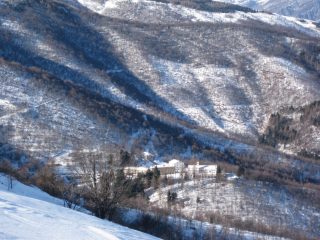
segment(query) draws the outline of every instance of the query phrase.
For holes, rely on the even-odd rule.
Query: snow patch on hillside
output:
[[[265,112],[271,113],[283,106],[287,105],[288,97],[290,101],[301,105],[306,104],[305,99],[316,99],[320,95],[314,90],[318,88],[317,83],[311,79],[303,68],[287,60],[273,57],[261,56],[255,53],[255,49],[252,49],[252,54],[256,54],[253,60],[252,70],[256,75],[256,86],[248,81],[241,71],[233,68],[223,67],[213,64],[189,64],[179,63],[153,57],[152,61],[160,77],[160,84],[155,85],[155,91],[168,101],[173,103],[174,107],[188,116],[200,126],[209,129],[226,133],[249,134],[253,134],[254,129],[262,130],[268,118],[262,118]],[[267,104],[270,94],[278,101],[271,101],[276,105],[272,105]]]
[[[290,228],[296,228],[300,230],[311,231],[318,236],[320,232],[312,227],[320,224],[319,219],[320,214],[319,209],[310,206],[306,203],[301,202],[295,198],[283,188],[267,183],[257,182],[235,178],[231,173],[225,177],[230,180],[216,183],[215,179],[201,179],[188,181],[183,184],[178,183],[171,186],[167,186],[159,189],[150,196],[150,202],[157,206],[165,208],[168,206],[167,197],[167,192],[169,191],[178,193],[176,202],[180,203],[178,207],[183,206],[179,210],[184,214],[192,218],[210,213],[219,214],[235,219],[250,220],[263,223],[269,226],[275,225],[280,226],[287,226]]]
[[[218,0],[224,2],[240,5],[251,8],[257,10],[264,10],[273,12],[284,15],[310,19],[318,21],[320,18],[320,2],[317,0]]]
[[[196,66],[193,64],[183,64],[162,60],[154,59],[154,64],[161,77],[161,84],[157,90],[165,98],[170,99],[177,109],[189,116],[196,121],[198,125],[207,128],[224,132],[225,129],[240,133],[245,133],[247,130],[246,123],[239,119],[238,109],[246,111],[247,106],[241,105],[232,105],[224,96],[223,91],[235,81],[233,69],[228,68],[224,68],[213,65]],[[175,87],[175,92],[171,94],[171,89]],[[192,102],[198,102],[198,105],[193,105]],[[181,94],[176,94],[178,90]],[[233,122],[229,122],[231,118]]]
[[[121,18],[149,23],[151,21],[155,23],[159,23],[159,21],[171,23],[177,22],[177,19],[180,23],[185,22],[197,22],[220,23],[240,23],[240,21],[257,20],[272,25],[276,25],[295,29],[311,36],[320,37],[320,33],[313,21],[309,20],[300,21],[300,20],[293,17],[287,17],[275,14],[261,13],[262,12],[254,13],[247,13],[238,11],[234,13],[220,13],[203,11],[185,7],[180,5],[157,2],[146,0],[109,0],[104,3],[100,3],[93,1],[77,0],[83,5],[100,14],[112,17],[117,17],[121,16]],[[143,18],[147,12],[153,12],[154,14],[153,18]]]
[[[95,240],[124,240],[129,239],[145,240],[158,239],[151,236],[107,221],[57,205],[61,201],[50,196],[38,189],[24,185],[14,180],[13,190],[7,190],[7,180],[5,176],[0,176],[0,239],[31,240],[53,239],[60,240],[86,240],[90,239]]]
[[[60,199],[53,197],[46,193],[35,187],[26,185],[18,181],[14,180],[13,179],[12,186],[12,190],[11,187],[8,191],[8,187],[10,182],[10,178],[6,175],[0,173],[0,191],[14,193],[14,194],[30,198],[32,198],[59,205],[63,205],[63,201]]]
[[[17,108],[7,100],[3,99],[0,99],[0,110],[8,111],[10,110],[14,110]]]

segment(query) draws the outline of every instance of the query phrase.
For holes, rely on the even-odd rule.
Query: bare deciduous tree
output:
[[[82,158],[77,160],[76,172],[84,190],[83,194],[85,201],[85,205],[92,210],[95,215],[100,218],[111,218],[116,208],[122,201],[126,191],[126,178],[121,174],[121,170],[114,165],[114,161],[107,160],[102,157],[101,153],[97,152],[91,152],[87,153],[83,153],[78,156]],[[109,159],[113,158],[111,155]]]

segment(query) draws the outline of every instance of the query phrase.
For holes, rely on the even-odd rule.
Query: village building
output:
[[[173,159],[169,161],[167,165],[173,167],[174,167],[174,172],[176,173],[180,173],[184,172],[185,168],[185,166],[184,162],[181,161],[176,159]]]
[[[157,167],[160,172],[160,175],[163,176],[173,174],[175,173],[175,169],[174,166],[162,165],[158,166]]]
[[[145,151],[144,153],[143,151],[143,156],[144,160],[149,161],[153,161],[155,157],[152,153]]]
[[[124,170],[124,174],[129,177],[136,177],[140,174],[146,174],[148,170],[148,168],[144,167],[125,167]]]
[[[197,164],[194,165],[190,164],[188,165],[187,170],[188,174],[192,177],[215,177],[217,172],[217,165],[200,165],[198,161]]]
[[[191,177],[215,177],[217,172],[217,165],[200,165],[198,161],[196,165],[189,164],[186,168],[185,163],[177,159],[173,159],[168,162],[169,163],[164,163],[152,166],[153,167],[148,168],[146,167],[125,167],[124,169],[124,173],[129,177],[136,177],[140,174],[146,174],[149,168],[151,171],[156,167],[160,171],[160,175],[163,176],[174,175],[179,174],[180,177],[183,177],[186,173]]]

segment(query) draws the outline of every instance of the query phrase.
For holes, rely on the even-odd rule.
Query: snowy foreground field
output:
[[[63,201],[52,197],[38,189],[27,186],[15,181],[12,190],[8,191],[8,180],[4,177],[0,175],[0,240],[16,240],[20,239],[27,240],[59,239],[74,240],[95,240],[101,239],[105,240],[130,239],[148,240],[157,238],[151,236],[104,220],[99,219],[89,215],[59,206]]]
[[[8,191],[8,179],[4,176],[0,174],[0,240],[41,240],[46,239],[55,240],[94,240],[98,239],[109,240],[133,239],[146,240],[159,239],[150,235],[121,226],[108,221],[99,219],[84,213],[62,207],[63,201],[53,197],[42,191],[37,188],[28,186],[16,181],[13,182],[13,188]],[[241,235],[241,239],[252,240],[257,239],[276,240],[285,239],[246,231],[241,231],[230,228],[224,228],[220,225],[214,225],[197,221],[190,221],[172,217],[167,219],[175,225],[179,222],[184,232],[185,239],[192,239],[195,229],[199,234],[204,235],[204,230],[215,229],[216,234],[227,233],[229,239],[238,239]],[[133,210],[129,211],[130,219],[133,220],[140,216]]]

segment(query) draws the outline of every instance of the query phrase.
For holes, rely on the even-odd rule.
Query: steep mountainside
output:
[[[320,21],[320,2],[317,0],[221,0],[221,2],[226,2],[236,4],[259,10],[265,10],[284,15],[297,17],[299,18],[312,19],[310,20]]]
[[[8,158],[14,158],[21,162],[27,157],[43,159],[65,156],[84,145],[88,148],[95,149],[108,145],[121,146],[136,153],[147,151],[161,157],[176,155],[187,158],[194,156],[210,159],[227,160],[237,164],[246,155],[250,155],[249,161],[259,160],[261,168],[278,168],[279,163],[293,171],[289,174],[300,178],[307,176],[313,181],[320,181],[319,165],[260,146],[259,140],[268,127],[270,115],[289,107],[298,108],[320,100],[319,74],[320,70],[320,28],[313,22],[253,11],[239,6],[209,1],[182,1],[112,0],[108,1],[60,0],[47,1],[41,0],[0,0],[0,99],[1,151],[9,151]],[[290,153],[296,154],[302,150],[302,145],[292,144]],[[313,143],[310,149],[319,149],[319,142]]]
[[[300,150],[299,155],[316,159],[316,160],[320,160],[320,151],[319,147],[320,137],[319,127],[320,123],[320,102],[318,101],[311,104],[297,108],[291,107],[287,109],[282,109],[281,111],[271,115],[268,125],[264,133],[260,138],[260,142],[280,149],[284,151],[291,152],[293,148],[299,146]]]

